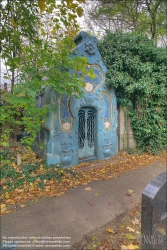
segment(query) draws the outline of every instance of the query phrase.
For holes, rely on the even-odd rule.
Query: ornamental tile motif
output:
[[[104,80],[104,74],[100,66],[96,64],[89,64],[87,65],[87,69],[88,69],[92,68],[95,75],[95,78],[90,78],[89,76],[85,76],[85,80],[86,84],[85,88],[84,88],[86,92],[92,94],[90,93],[94,92],[103,84]]]
[[[60,99],[59,100],[59,121],[61,129],[65,132],[70,132],[72,128],[73,119],[70,112],[69,107],[69,97],[66,95],[61,95]]]
[[[85,44],[85,53],[86,51],[88,55],[91,56],[95,55],[95,50],[94,46],[93,46],[91,41],[90,41],[86,43]]]
[[[104,113],[103,116],[103,120],[105,129],[108,130],[111,128],[112,120],[112,101],[110,95],[106,92],[101,92],[100,97],[102,101],[102,105]]]
[[[87,81],[85,88],[85,89],[87,92],[91,92],[93,89],[93,84],[92,84],[88,82]]]

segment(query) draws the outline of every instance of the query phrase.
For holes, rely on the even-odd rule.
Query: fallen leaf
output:
[[[135,249],[139,249],[140,247],[138,245],[134,245]]]
[[[84,191],[91,191],[93,189],[89,187],[88,187],[84,189],[86,190]]]
[[[130,232],[134,232],[136,231],[132,228],[128,226],[127,228]]]
[[[132,195],[135,193],[133,190],[128,190],[128,191],[127,195],[131,196]]]
[[[137,248],[132,244],[131,244],[127,246],[129,250],[132,250]]]
[[[94,196],[98,196],[98,193],[95,193]]]
[[[126,238],[130,240],[136,239],[136,236],[135,236],[131,234],[126,234]]]
[[[3,212],[7,210],[6,205],[5,204],[1,204],[1,212]]]
[[[127,246],[123,245],[121,247],[122,250],[131,250],[136,249],[136,245],[131,244]],[[139,248],[138,245],[137,247]]]
[[[128,247],[124,245],[120,246],[122,250],[128,250]]]
[[[133,225],[138,224],[136,225],[140,224],[140,220],[136,218],[132,221]]]
[[[114,233],[113,229],[109,228],[105,231],[109,233]]]
[[[25,207],[25,205],[23,203],[21,206],[20,204],[21,208]]]
[[[92,206],[94,205],[90,202],[87,203],[91,206]]]

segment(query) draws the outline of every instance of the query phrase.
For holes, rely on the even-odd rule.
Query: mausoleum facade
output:
[[[48,88],[43,90],[39,95],[37,101],[39,106],[48,105],[49,109],[47,118],[43,125],[33,148],[37,154],[42,154],[46,159],[48,164],[59,164],[63,167],[69,167],[77,165],[81,161],[86,161],[108,159],[118,154],[117,118],[118,114],[117,109],[117,102],[114,89],[105,85],[105,76],[107,69],[102,61],[101,56],[97,48],[97,38],[89,35],[82,30],[75,38],[76,47],[75,51],[77,55],[86,57],[88,62],[87,67],[92,68],[96,76],[93,79],[88,76],[85,77],[85,85],[83,97],[76,98],[74,92],[70,96],[57,94],[57,92]],[[42,140],[44,144],[44,151],[39,150],[39,145]]]

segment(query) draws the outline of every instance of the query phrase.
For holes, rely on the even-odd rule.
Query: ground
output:
[[[107,160],[82,163],[69,169],[63,169],[59,166],[48,167],[41,159],[36,158],[35,154],[31,151],[24,151],[20,148],[14,148],[7,152],[3,152],[5,155],[2,162],[1,189],[1,215],[9,214],[32,204],[42,197],[44,198],[55,197],[65,195],[69,188],[75,188],[80,185],[84,185],[92,181],[109,179],[117,177],[126,172],[139,168],[143,168],[152,164],[158,161],[162,163],[166,162],[166,151],[161,152],[157,155],[144,154],[140,155],[136,153],[130,155],[128,152],[124,151],[119,152],[119,155]],[[72,246],[72,250],[107,250],[140,249],[140,221],[141,213],[140,202],[138,206],[132,205],[132,209],[125,212],[125,213],[118,215],[111,221],[105,225],[94,230],[85,235],[81,241]],[[21,154],[21,165],[17,166],[17,153]],[[127,190],[125,195],[129,196],[133,196],[133,190]],[[90,192],[91,187],[87,187],[83,189]]]
[[[141,213],[141,207],[142,206],[138,205],[132,209],[122,214],[116,216],[113,220],[102,227],[92,231],[85,235],[81,241],[76,244],[72,246],[71,250],[79,250],[77,249],[84,250],[116,250],[123,249],[121,250],[139,249],[140,247],[140,239],[141,219],[140,221]]]

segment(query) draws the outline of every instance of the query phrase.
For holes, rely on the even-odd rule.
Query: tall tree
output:
[[[165,44],[165,39],[167,24],[166,16],[167,10],[167,2],[164,0],[134,0],[136,1],[128,0],[123,0],[119,1],[115,0],[100,0],[98,1],[90,1],[89,5],[86,9],[86,18],[85,23],[86,21],[89,27],[89,22],[93,27],[91,20],[95,25],[97,29],[98,25],[102,31],[107,30],[124,32],[135,31],[145,34],[156,42],[161,39],[161,43]]]
[[[24,126],[25,130],[34,136],[31,138],[27,138],[27,143],[31,144],[36,132],[41,124],[41,116],[47,113],[47,107],[40,109],[35,106],[37,93],[44,87],[51,87],[60,93],[65,93],[70,94],[72,90],[77,93],[81,93],[80,87],[83,83],[82,78],[79,78],[77,71],[88,73],[85,68],[86,62],[86,58],[71,57],[71,52],[74,47],[73,38],[78,30],[77,18],[82,16],[83,11],[79,4],[85,0],[66,0],[62,1],[48,0],[26,0],[8,0],[4,1],[0,0],[1,20],[1,30],[0,34],[1,48],[1,56],[6,66],[7,71],[3,78],[9,79],[11,83],[11,88],[9,92],[2,91],[1,120],[1,125],[4,129],[2,135],[1,133],[3,145],[7,145],[6,142],[16,126]],[[23,117],[23,112],[27,115]],[[72,69],[73,74],[69,73]]]

